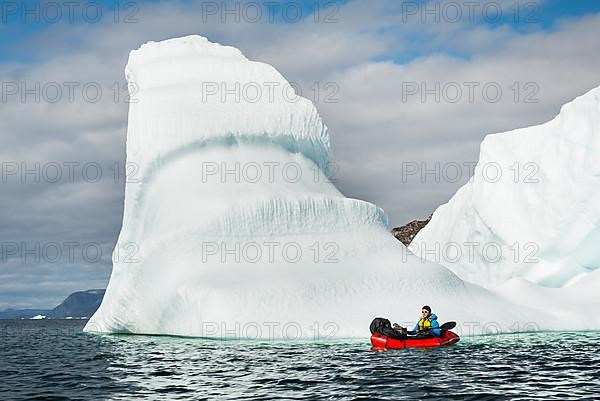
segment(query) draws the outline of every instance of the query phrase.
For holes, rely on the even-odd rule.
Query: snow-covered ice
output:
[[[551,121],[541,125],[487,136],[481,145],[480,158],[472,180],[459,190],[449,202],[436,210],[431,221],[414,239],[415,247],[423,256],[432,259],[423,252],[438,247],[455,248],[455,253],[438,261],[466,280],[491,288],[512,279],[521,278],[537,285],[556,288],[568,286],[587,279],[600,265],[600,88],[596,88],[562,107],[559,115]],[[474,251],[470,253],[465,245],[471,243]],[[600,303],[600,294],[594,299]]]
[[[86,331],[143,333],[210,337],[291,338],[367,337],[369,323],[375,316],[386,316],[402,323],[413,322],[423,303],[431,304],[441,320],[454,320],[476,333],[485,332],[491,324],[506,332],[533,322],[540,327],[582,329],[600,327],[599,320],[585,319],[576,309],[570,321],[559,320],[563,311],[543,310],[536,303],[524,305],[508,286],[503,292],[466,282],[447,268],[412,255],[389,233],[385,212],[369,202],[346,198],[327,180],[330,146],[328,133],[313,104],[304,98],[292,99],[282,89],[289,84],[273,67],[246,59],[239,50],[211,42],[197,35],[157,43],[151,42],[132,52],[125,72],[130,83],[135,83],[137,102],[130,105],[127,139],[127,162],[139,167],[137,182],[127,182],[123,224],[110,282],[102,305],[86,326]],[[221,95],[224,88],[276,88],[267,95]],[[122,250],[133,243],[137,253],[125,258]]]

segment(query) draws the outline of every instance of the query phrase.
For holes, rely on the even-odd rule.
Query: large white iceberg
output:
[[[581,280],[592,279],[591,274],[600,267],[600,87],[563,106],[557,118],[545,124],[500,134],[488,135],[482,143],[479,162],[472,180],[459,190],[449,202],[436,210],[431,221],[415,238],[413,249],[428,259],[441,255],[436,260],[464,279],[491,288],[518,279],[543,286],[556,288],[569,286]],[[436,248],[449,251],[435,253]],[[600,303],[600,295],[594,299]]]
[[[137,102],[130,105],[127,139],[127,162],[136,167],[136,180],[126,184],[124,220],[110,282],[102,305],[86,326],[86,331],[161,334],[210,337],[293,338],[366,337],[372,317],[387,316],[398,321],[413,320],[424,303],[432,304],[442,320],[455,320],[470,332],[509,331],[526,327],[531,322],[542,328],[596,328],[599,321],[576,319],[564,323],[553,310],[541,311],[534,305],[522,306],[509,292],[495,293],[462,280],[448,269],[413,256],[389,233],[385,212],[370,203],[344,197],[327,179],[330,150],[328,132],[310,101],[290,95],[287,81],[271,66],[247,60],[237,49],[213,43],[197,35],[157,43],[151,42],[131,53],[126,72]],[[125,258],[122,249],[137,249],[136,253]]]

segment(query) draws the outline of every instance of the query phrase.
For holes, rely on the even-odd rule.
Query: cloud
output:
[[[557,114],[561,105],[599,85],[600,79],[596,72],[600,66],[600,58],[594,38],[600,34],[599,16],[563,22],[554,31],[527,35],[516,35],[512,41],[503,44],[500,51],[472,55],[469,59],[432,55],[400,65],[389,62],[368,62],[340,72],[335,78],[340,88],[340,102],[336,104],[323,104],[320,109],[332,132],[335,159],[340,163],[340,188],[348,195],[374,200],[388,212],[396,225],[418,216],[425,217],[438,205],[445,202],[469,178],[466,174],[459,183],[437,182],[433,174],[422,183],[419,175],[406,182],[402,178],[402,162],[424,164],[429,169],[454,163],[472,162],[477,160],[479,144],[485,134],[505,131],[546,122]],[[464,95],[454,104],[454,92],[440,96],[439,104],[432,93],[422,102],[422,84],[428,89],[434,89],[437,82],[442,87],[459,83]],[[504,94],[497,103],[487,102],[481,89],[487,84],[499,85]],[[402,99],[406,86],[414,83],[419,85],[419,93]],[[465,82],[473,82],[479,85],[471,104]],[[527,97],[538,103],[526,103]],[[368,170],[368,178],[363,176],[363,170]]]

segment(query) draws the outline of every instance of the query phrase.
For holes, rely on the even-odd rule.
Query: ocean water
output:
[[[545,400],[600,399],[600,333],[531,333],[467,338],[452,347],[424,350],[393,350],[380,352],[372,351],[368,340],[340,340],[324,342],[266,343],[148,336],[96,335],[81,333],[85,321],[63,320],[39,321],[0,321],[0,400],[188,400],[211,399],[337,399],[438,400],[457,399],[488,400],[541,399]]]

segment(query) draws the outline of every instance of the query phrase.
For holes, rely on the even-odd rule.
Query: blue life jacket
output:
[[[417,323],[412,331],[429,331],[430,334],[437,336],[441,336],[441,331],[439,328],[439,324],[437,321],[437,314],[432,313],[426,318],[421,318]]]

